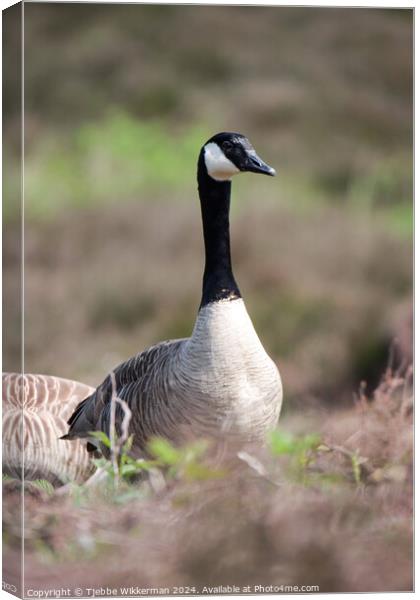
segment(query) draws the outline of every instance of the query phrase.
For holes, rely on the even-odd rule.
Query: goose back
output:
[[[22,479],[22,473],[26,480],[45,479],[56,485],[71,481],[82,482],[94,470],[82,440],[73,444],[58,440],[67,430],[66,422],[81,399],[92,393],[93,388],[78,382],[52,376],[28,374],[4,373],[2,379],[3,405],[3,436],[2,440],[3,458],[3,472],[14,478]]]

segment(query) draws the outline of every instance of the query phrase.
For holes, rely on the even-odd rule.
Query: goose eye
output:
[[[232,143],[228,141],[224,141],[222,144],[222,147],[224,151],[228,151],[232,149]]]

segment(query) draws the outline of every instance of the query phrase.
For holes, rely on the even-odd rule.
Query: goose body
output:
[[[2,448],[3,456],[3,473],[20,480],[23,474],[25,480],[46,479],[54,485],[58,485],[71,481],[79,482],[87,478],[92,471],[92,466],[85,448],[86,444],[80,440],[75,443],[59,441],[59,438],[66,432],[67,426],[66,422],[80,401],[93,392],[94,388],[78,382],[51,376],[13,373],[4,373],[2,378],[3,422]]]
[[[133,435],[133,452],[140,454],[145,451],[149,438],[162,435],[177,445],[195,437],[228,438],[239,442],[261,440],[277,423],[282,401],[282,386],[278,369],[265,351],[256,333],[233,275],[230,256],[229,219],[231,176],[242,171],[253,171],[273,175],[275,171],[259,159],[248,140],[239,134],[223,133],[215,136],[202,147],[198,163],[198,180],[202,214],[206,261],[203,280],[202,298],[194,329],[190,338],[162,342],[138,354],[114,370],[117,396],[128,404],[132,412],[130,431]],[[89,436],[89,431],[100,430],[109,433],[112,390],[111,376],[108,376],[95,392],[81,403],[69,420],[70,429],[65,439]],[[123,411],[117,405],[116,414],[117,430],[123,416]]]

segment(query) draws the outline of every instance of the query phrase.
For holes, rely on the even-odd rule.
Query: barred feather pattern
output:
[[[78,382],[52,376],[28,374],[4,373],[2,380],[3,406],[3,435],[2,439],[3,459],[3,472],[14,478],[21,479],[23,471],[25,480],[46,479],[54,485],[58,485],[71,481],[80,482],[87,478],[94,469],[85,448],[86,444],[81,441],[74,443],[58,439],[67,431],[67,420],[81,399],[92,393],[94,388]]]
[[[227,438],[241,442],[261,440],[277,423],[282,401],[282,385],[277,367],[266,353],[255,331],[242,299],[227,299],[208,304],[200,310],[191,338],[163,342],[135,356],[115,369],[116,392],[119,398],[126,401],[132,412],[129,432],[134,435],[133,452],[140,455],[144,453],[148,440],[153,436],[162,436],[179,445],[195,437]],[[111,378],[108,376],[92,395],[81,403],[69,421],[69,438],[88,437],[88,431],[101,430],[109,434],[112,390]],[[122,410],[116,406],[116,427],[118,431],[123,417]]]

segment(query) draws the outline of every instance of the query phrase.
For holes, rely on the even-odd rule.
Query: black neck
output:
[[[231,185],[230,181],[216,181],[208,175],[204,162],[204,156],[201,152],[198,164],[198,187],[201,206],[205,251],[205,267],[204,271],[202,296],[200,308],[212,302],[224,299],[233,299],[240,298],[241,294],[233,276],[230,251],[229,215]]]

